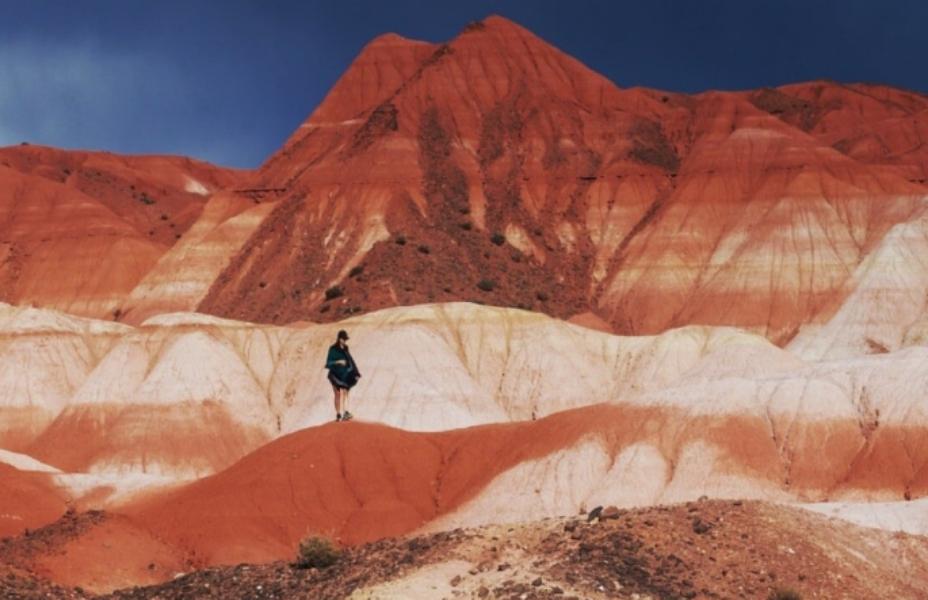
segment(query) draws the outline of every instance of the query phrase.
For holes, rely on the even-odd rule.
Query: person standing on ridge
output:
[[[336,421],[350,421],[354,416],[348,411],[349,391],[357,382],[361,375],[350,353],[347,343],[349,336],[345,330],[339,330],[337,336],[336,342],[329,348],[325,367],[329,370],[328,378],[333,387],[336,413]]]

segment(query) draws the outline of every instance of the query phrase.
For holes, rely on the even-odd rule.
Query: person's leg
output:
[[[334,399],[334,404],[337,416],[337,420],[341,419],[342,412],[341,399],[340,389],[336,386],[333,385]]]
[[[350,419],[352,416],[349,410],[349,393],[350,393],[349,389],[343,389],[342,392],[343,393],[342,402],[343,414],[347,415]]]

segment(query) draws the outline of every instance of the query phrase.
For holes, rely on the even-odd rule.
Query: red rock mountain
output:
[[[232,257],[199,304],[199,310],[256,321],[326,320],[390,305],[461,299],[530,308],[563,317],[592,310],[624,333],[650,333],[689,323],[739,325],[785,343],[803,323],[826,320],[842,297],[842,283],[893,224],[910,219],[924,195],[928,152],[920,146],[928,97],[884,87],[814,83],[754,92],[687,95],[618,87],[515,24],[495,16],[471,25],[447,45],[430,45],[385,35],[368,45],[318,109],[254,175],[253,188],[276,190],[279,204]]]
[[[460,300],[527,308],[560,317],[584,314],[622,334],[647,334],[686,324],[737,325],[786,344],[803,325],[828,323],[852,289],[851,275],[892,226],[912,220],[928,193],[928,96],[883,86],[816,82],[752,91],[688,95],[617,86],[519,26],[498,16],[468,26],[447,44],[430,44],[385,34],[367,45],[323,102],[264,165],[252,173],[234,173],[178,157],[128,157],[17,146],[0,151],[5,211],[1,299],[138,322],[161,311],[194,310],[259,322],[329,321],[388,306]]]
[[[239,174],[186,158],[153,156],[126,157],[96,152],[64,151],[51,148],[27,145],[0,149],[0,300],[18,304],[36,304],[82,315],[109,318],[139,281],[199,216],[210,191],[232,185]]]
[[[820,597],[865,596],[878,584],[904,598],[924,588],[928,497],[928,213],[928,96],[887,87],[815,82],[770,89],[688,95],[619,87],[510,21],[490,16],[440,46],[384,35],[365,48],[319,107],[260,169],[240,173],[179,157],[128,157],[27,146],[0,149],[0,537],[0,588],[0,596],[39,591],[29,576],[95,591],[166,581],[165,591],[126,589],[117,598],[266,595],[325,598],[306,585],[296,594],[274,591],[259,573],[326,579],[351,592],[371,562],[395,579],[373,597],[510,596],[567,582],[579,572],[597,587],[551,589],[550,596],[612,597],[615,573],[625,573],[623,597],[695,595],[694,572],[703,595],[762,597],[784,581]],[[347,329],[364,376],[351,396],[357,423],[332,422],[332,392],[322,365],[337,329]],[[333,571],[276,566],[211,569],[177,578],[180,571],[220,564],[291,559],[301,539],[317,533],[355,546]],[[417,574],[373,557],[427,541],[443,564],[417,563]],[[859,529],[784,509],[782,503],[913,536]],[[484,540],[453,554],[436,545],[463,538]],[[682,587],[633,587],[672,573]],[[541,573],[529,548],[564,566]],[[597,508],[588,520],[538,521]],[[444,532],[404,542],[382,538]],[[734,502],[677,505],[707,497]],[[422,559],[402,549],[402,565]]]

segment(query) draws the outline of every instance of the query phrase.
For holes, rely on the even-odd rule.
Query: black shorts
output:
[[[351,388],[354,384],[356,380],[354,382],[351,377],[345,378],[349,380],[347,381],[343,380],[339,378],[331,371],[329,370],[328,379],[334,388],[347,390]]]

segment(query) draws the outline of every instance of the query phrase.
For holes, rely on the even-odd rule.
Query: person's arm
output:
[[[338,364],[337,359],[337,353],[334,347],[330,347],[328,351],[325,368],[330,369],[334,368]]]

